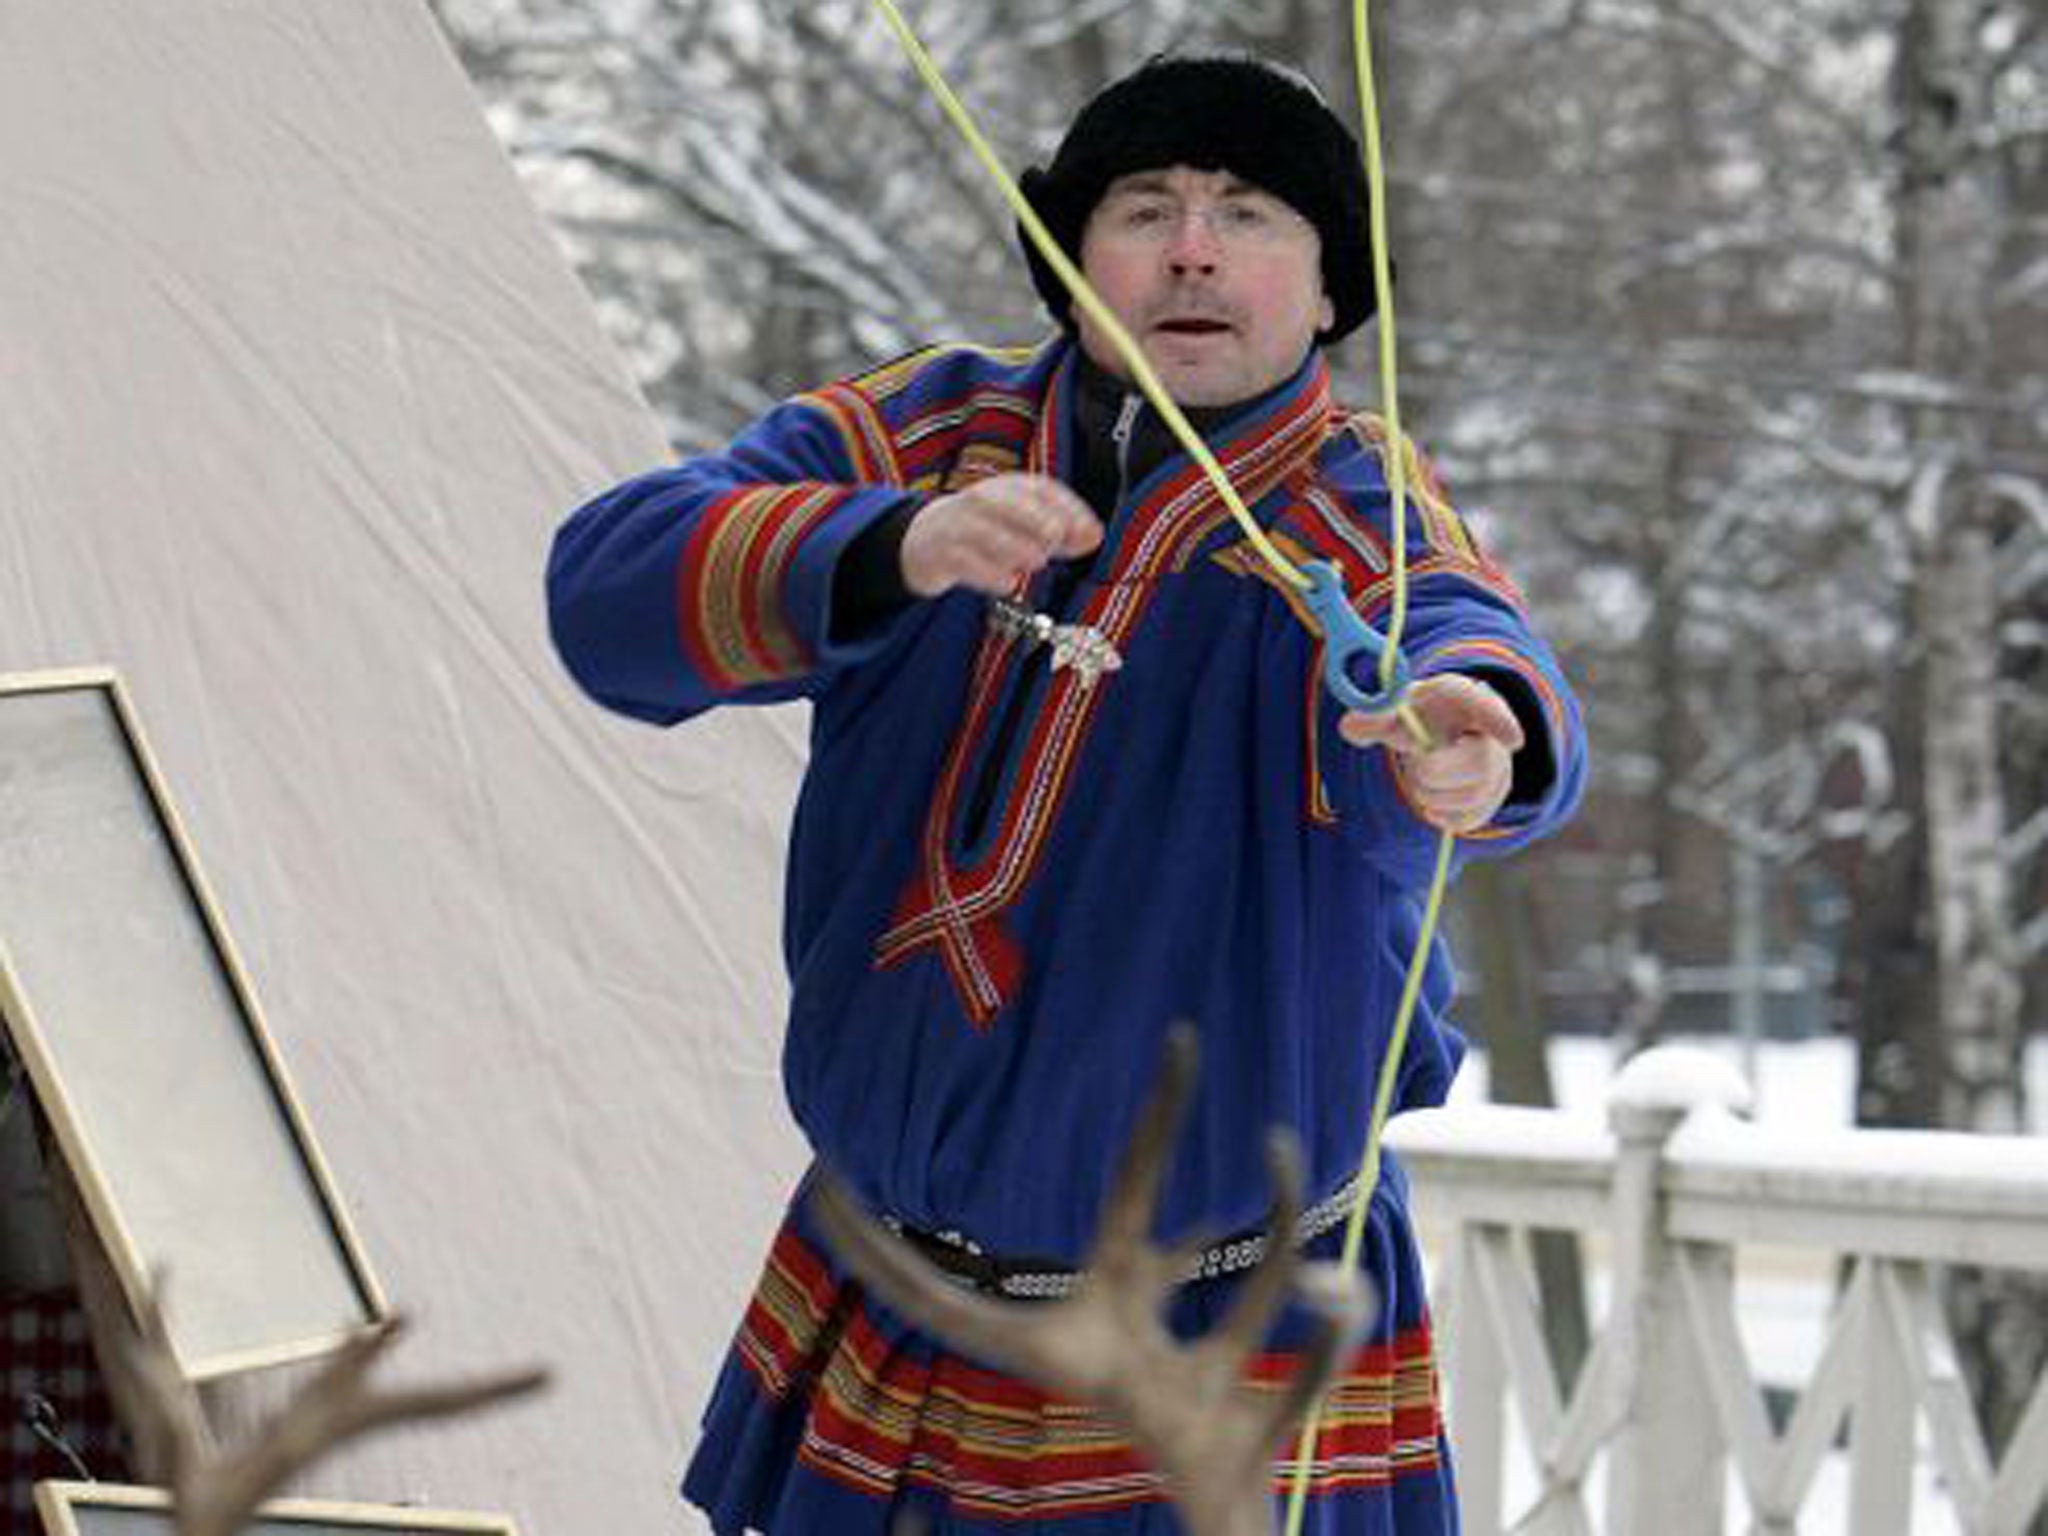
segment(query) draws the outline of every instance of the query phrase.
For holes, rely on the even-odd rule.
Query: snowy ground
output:
[[[1737,1255],[1739,1320],[1746,1348],[1762,1379],[1794,1388],[1808,1377],[1822,1347],[1830,1299],[1831,1255],[1818,1251],[1755,1248]],[[1757,1056],[1755,1120],[1804,1127],[1852,1123],[1854,1051],[1846,1040],[1764,1043]],[[1609,1041],[1569,1036],[1552,1042],[1551,1065],[1561,1108],[1589,1114],[1601,1113],[1615,1065]],[[1848,1532],[1846,1463],[1837,1455],[1824,1466],[1799,1522],[1802,1533]],[[1950,1536],[1961,1529],[1941,1495],[1923,1444],[1912,1525],[1915,1536]],[[2038,1041],[2028,1060],[2029,1101],[2036,1133],[2048,1124],[2048,1048]],[[1476,1052],[1459,1078],[1453,1102],[1480,1102],[1487,1096],[1484,1052]],[[1748,1513],[1731,1473],[1728,1530],[1732,1533],[1748,1530]],[[1534,1488],[1533,1476],[1526,1466],[1519,1469],[1520,1490],[1511,1481],[1510,1520]],[[1740,1069],[1743,1055],[1735,1041],[1687,1040],[1721,1055]],[[1603,1277],[1595,1268],[1592,1304],[1596,1319],[1604,1308]]]

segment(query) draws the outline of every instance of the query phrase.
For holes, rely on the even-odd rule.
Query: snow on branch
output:
[[[1929,453],[1915,468],[1907,488],[1904,521],[1909,532],[1923,548],[1931,544],[1940,531],[1941,507],[1955,466],[1953,454],[1943,451]]]
[[[2037,959],[2048,954],[2048,910],[2044,910],[2031,918],[2020,927],[2016,936],[2016,942],[2021,956],[2028,960]]]
[[[1971,138],[1972,148],[1987,154],[2002,154],[2048,141],[2048,117],[2009,123],[1992,122],[1981,127]]]
[[[952,204],[974,218],[985,239],[1000,241],[1008,239],[1007,219],[996,212],[998,202],[985,181],[965,174],[963,159],[950,153],[931,155],[926,165],[938,174],[953,193]],[[871,106],[884,114],[899,117],[907,116],[913,104],[886,89],[884,81],[891,78],[876,70],[849,71],[846,84]],[[794,34],[817,46],[839,51],[844,43],[819,27],[815,18],[801,11],[790,18]],[[915,106],[936,114],[936,106],[920,95],[915,100]]]
[[[935,310],[930,293],[905,274],[886,242],[855,210],[822,194],[774,162],[742,154],[716,134],[694,138],[687,147],[700,175],[669,169],[628,148],[579,134],[533,134],[523,147],[526,153],[583,161],[626,185],[656,194],[691,219],[735,235],[844,302],[852,311],[885,323],[887,344],[906,345],[918,330],[944,327],[949,317]]]
[[[1741,392],[1730,392],[1743,411],[1751,430],[1765,439],[1790,447],[1803,459],[1830,476],[1864,488],[1895,494],[1905,490],[1912,481],[1913,465],[1904,455],[1840,450],[1814,431],[1809,424],[1785,412],[1776,410]]]
[[[1984,488],[1995,500],[2008,502],[2024,514],[2036,532],[2048,538],[2048,489],[2039,481],[2008,474],[1998,473],[1985,477]]]
[[[1912,370],[1898,369],[1868,369],[1851,375],[1849,381],[1852,390],[1874,401],[1912,407],[1967,408],[1975,403],[1974,397],[1951,381]]]
[[[2034,261],[2001,284],[1994,296],[1994,302],[2000,307],[2015,307],[2048,297],[2048,256]]]
[[[1894,269],[1869,250],[1851,241],[1769,224],[1754,228],[1742,227],[1694,230],[1681,238],[1662,243],[1640,257],[1617,263],[1602,285],[1611,292],[1621,292],[1653,271],[1687,271],[1721,258],[1766,256],[1778,264],[1798,255],[1808,255],[1848,267],[1863,276],[1888,285],[1898,281]]]
[[[1994,79],[2020,66],[2038,42],[2048,35],[2048,25],[2039,6],[2026,4],[2025,0],[2008,10],[2001,8],[1997,0],[1992,0],[1986,8],[1983,40],[1992,63]]]
[[[1732,844],[1775,864],[1793,864],[1826,843],[1860,843],[1882,852],[1910,825],[1910,817],[1895,804],[1895,773],[1889,745],[1882,731],[1863,721],[1840,718],[1815,735],[1786,742],[1766,754],[1711,749],[1690,782],[1673,790],[1673,804],[1720,832]],[[1853,803],[1831,803],[1824,797],[1834,766],[1846,759],[1854,765],[1858,794]]]
[[[2025,821],[2007,835],[2004,845],[2005,854],[2009,864],[2016,866],[2040,852],[2048,843],[2048,805],[2038,809]]]
[[[1711,5],[1695,10],[1680,4],[1664,4],[1647,13],[1608,8],[1599,15],[1598,25],[1623,34],[1650,35],[1683,30],[1705,39],[1740,63],[1749,66],[1782,90],[1786,96],[1851,149],[1870,149],[1874,138],[1866,123],[1817,91],[1797,67],[1757,44],[1750,30],[1736,24],[1723,8]]]
[[[1131,9],[1132,0],[1078,0],[1078,3],[1053,8],[1043,15],[1025,22],[1015,34],[1018,45],[1033,51],[1047,50],[1063,46],[1121,13]]]

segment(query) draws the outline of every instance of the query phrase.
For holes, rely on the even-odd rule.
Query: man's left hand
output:
[[[1424,748],[1399,713],[1375,714],[1348,711],[1339,720],[1340,733],[1358,747],[1383,746],[1390,752],[1403,789],[1424,820],[1441,830],[1464,834],[1488,823],[1506,800],[1512,784],[1512,756],[1523,744],[1524,734],[1512,709],[1497,691],[1477,679],[1460,674],[1440,674],[1416,681],[1407,691],[1404,704],[1420,720],[1431,742]]]

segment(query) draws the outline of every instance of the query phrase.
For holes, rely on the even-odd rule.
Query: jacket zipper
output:
[[[1111,439],[1116,451],[1117,477],[1115,504],[1120,507],[1129,490],[1128,478],[1129,456],[1136,418],[1144,403],[1143,396],[1133,393],[1125,396],[1120,406],[1118,416],[1111,430]]]

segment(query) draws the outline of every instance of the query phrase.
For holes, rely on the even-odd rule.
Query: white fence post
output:
[[[1457,1475],[1462,1527],[1473,1536],[1499,1536],[1505,1529],[1504,1471],[1506,1454],[1505,1411],[1506,1358],[1488,1318],[1480,1274],[1479,1225],[1463,1222],[1456,1230],[1456,1251],[1451,1270],[1456,1286],[1444,1315],[1450,1414],[1449,1429]]]
[[[1743,1084],[1728,1085],[1726,1068],[1682,1048],[1662,1048],[1635,1058],[1617,1079],[1608,1109],[1617,1155],[1613,1200],[1615,1285],[1608,1326],[1622,1330],[1624,1378],[1629,1384],[1629,1412],[1610,1446],[1606,1527],[1611,1536],[1719,1536],[1723,1529],[1726,1451],[1679,1287],[1674,1249],[1664,1221],[1662,1184],[1666,1143],[1693,1106],[1747,1097]]]
[[[1912,1375],[1874,1278],[1870,1304],[1855,1321],[1860,1335],[1856,1359],[1860,1370],[1850,1425],[1850,1529],[1862,1536],[1904,1536],[1910,1527],[1916,1415]],[[1865,1260],[1875,1268],[1881,1261]]]

